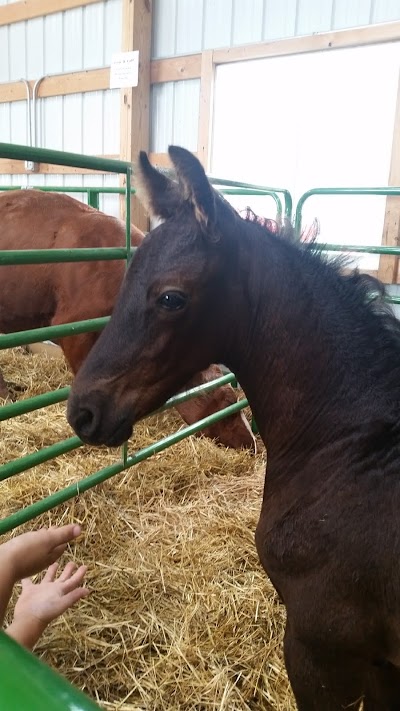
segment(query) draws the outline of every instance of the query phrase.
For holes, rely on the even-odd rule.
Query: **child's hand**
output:
[[[48,569],[41,582],[35,583],[29,578],[22,579],[22,591],[15,606],[14,615],[14,620],[18,621],[22,619],[35,618],[46,626],[53,620],[82,598],[89,594],[89,590],[81,586],[88,567],[83,565],[78,568],[74,562],[68,562],[57,580],[56,575],[59,563],[53,563]]]
[[[65,550],[68,543],[80,535],[81,529],[79,525],[70,524],[60,527],[45,528],[32,532],[28,532],[9,540],[0,546],[0,563],[2,567],[5,562],[10,568],[15,581],[35,574],[46,568],[60,557]]]
[[[7,633],[19,642],[31,649],[37,641],[48,624],[63,613],[70,607],[82,598],[89,594],[89,590],[81,586],[87,569],[85,565],[78,568],[75,563],[69,562],[56,580],[56,575],[58,564],[54,563],[49,567],[41,582],[35,584],[28,578],[22,580],[22,590],[15,607],[13,622],[7,629]]]

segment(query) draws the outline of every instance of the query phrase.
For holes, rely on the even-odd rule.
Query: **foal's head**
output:
[[[159,406],[197,372],[220,360],[228,334],[224,313],[229,307],[227,296],[229,282],[227,264],[235,255],[221,237],[223,230],[235,230],[238,219],[233,210],[211,186],[199,161],[189,151],[173,146],[168,149],[179,181],[174,182],[151,166],[145,153],[140,154],[139,179],[143,201],[152,216],[160,218],[161,222],[143,241],[129,267],[111,319],[93,348],[74,382],[68,408],[69,421],[82,439],[93,443],[120,444],[130,436],[133,423]]]

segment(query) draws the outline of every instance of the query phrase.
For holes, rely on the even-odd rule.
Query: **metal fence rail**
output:
[[[29,189],[40,190],[44,192],[68,193],[86,194],[88,205],[98,210],[100,206],[100,195],[104,194],[125,195],[126,189],[119,187],[90,186],[58,186],[40,185],[34,186],[9,185],[5,186],[0,186],[0,192]],[[245,196],[270,197],[275,201],[277,219],[281,217],[283,212],[281,200],[278,193],[285,192],[278,189],[257,187],[247,187],[243,184],[233,181],[210,178],[213,185],[232,185],[236,187],[222,187],[218,189],[222,194],[236,196]],[[285,203],[285,216],[291,218],[292,200],[289,192],[286,190],[288,196],[284,195]],[[134,195],[136,191],[131,186],[131,194]]]
[[[381,196],[400,196],[400,187],[392,187],[336,187],[314,188],[305,192],[298,200],[295,212],[294,226],[297,235],[301,235],[302,213],[305,202],[313,196],[322,196],[326,195],[337,196],[366,196],[370,195]]]
[[[301,235],[302,221],[302,213],[305,202],[312,197],[329,195],[334,196],[400,196],[400,186],[392,186],[390,187],[336,187],[316,188],[306,191],[298,200],[295,212],[294,224],[295,232],[298,237]],[[341,244],[317,243],[318,248],[324,251],[331,252],[355,253],[387,255],[400,258],[400,247],[396,246],[386,246],[382,245],[376,246],[345,245]],[[400,296],[386,294],[385,301],[392,304],[400,304]]]

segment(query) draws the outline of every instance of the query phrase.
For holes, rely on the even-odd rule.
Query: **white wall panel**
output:
[[[83,7],[83,66],[88,69],[98,67],[103,65],[104,49],[104,4],[95,4]]]
[[[103,100],[104,104],[103,115],[103,152],[107,155],[120,154],[120,91],[115,89],[103,92]]]
[[[245,3],[240,0],[234,0],[233,11],[233,27],[232,44],[244,44],[261,41],[262,40],[263,20],[263,14],[264,4],[263,0],[247,0]]]
[[[40,101],[40,108],[38,124],[38,146],[45,148],[56,150],[63,150],[63,117],[64,97],[50,97]]]
[[[0,142],[11,142],[11,103],[0,103]]]
[[[193,151],[197,151],[197,139],[199,108],[200,80],[188,80],[187,81],[171,82],[153,86],[151,96],[151,115],[150,150],[154,152],[165,152],[169,144],[178,143]]]
[[[153,33],[152,56],[158,58],[197,52],[203,49],[218,48],[307,34],[388,21],[400,20],[400,0],[154,0],[153,11]]]
[[[172,143],[181,145],[192,151],[197,151],[197,146],[199,107],[200,85],[199,80],[191,80],[187,81],[174,82],[174,102]]]
[[[37,18],[0,28],[0,82],[17,81],[23,77],[35,80],[41,76],[106,66],[110,65],[112,53],[120,50],[122,27],[122,0],[106,0],[90,6],[51,14],[43,18]],[[45,148],[93,154],[120,154],[120,90],[108,90],[104,91],[39,99],[37,109],[37,144]],[[119,176],[31,174],[32,175],[1,176],[0,183],[17,185],[101,185],[106,181],[108,185],[119,186]],[[0,141],[27,144],[28,140],[26,121],[26,101],[0,104]],[[105,207],[114,214],[119,214],[119,197],[114,195],[104,199]],[[86,200],[82,193],[73,196]],[[6,4],[5,0],[0,0],[0,4]]]
[[[103,181],[103,175],[99,174],[94,174],[92,175],[83,175],[82,185],[86,187],[103,187],[104,182]]]
[[[9,79],[9,30],[8,26],[2,26],[0,29],[0,82],[7,82]]]
[[[83,8],[76,8],[65,13],[63,25],[63,72],[69,72],[78,71],[84,66],[83,61]]]
[[[120,51],[122,31],[122,0],[108,0],[104,6],[104,52],[103,61],[105,67],[111,64],[112,53]]]
[[[296,34],[302,35],[307,34],[311,34],[315,32],[321,32],[330,30],[332,21],[333,4],[333,0],[308,0],[298,0],[297,8],[296,29]]]
[[[109,66],[112,53],[120,50],[122,30],[122,0],[106,0],[95,4],[25,21],[14,23],[9,26],[0,27],[0,82],[17,81],[23,77],[30,79],[36,79],[46,74],[55,74]]]
[[[57,150],[66,150],[91,154],[119,154],[120,144],[120,90],[107,90],[73,95],[50,97],[38,100],[37,123],[37,146]],[[23,117],[25,123],[26,107],[26,102],[17,102],[13,104],[5,103],[0,105],[0,141],[10,141],[11,127],[11,121],[10,110],[13,105],[13,111],[18,111],[19,121]]]
[[[83,176],[78,174],[72,174],[70,175],[64,175],[63,187],[81,187],[83,184]],[[70,196],[74,198],[83,202],[87,201],[86,197],[83,193],[79,193],[74,192],[65,194],[70,194]]]
[[[393,21],[400,19],[400,0],[374,0],[371,18],[372,23]]]
[[[294,36],[296,29],[297,0],[282,0],[278,3],[274,0],[264,0],[265,10],[264,8],[263,39],[265,41]]]
[[[33,19],[25,24],[26,40],[26,66],[24,76],[36,79],[44,75],[44,22],[42,17]]]
[[[16,187],[22,186],[26,186],[28,183],[28,176],[24,175],[12,175],[11,178],[11,182],[10,184]]]
[[[69,176],[60,175],[54,174],[47,174],[44,176],[46,181],[43,183],[47,186],[60,186],[60,187],[64,186],[65,182],[65,177],[68,181]]]
[[[210,49],[227,46],[231,45],[232,35],[232,22],[233,0],[204,0],[204,13],[203,36],[203,49]]]
[[[63,13],[55,13],[44,18],[44,74],[55,74],[62,73],[63,69]]]
[[[177,54],[184,54],[190,52],[196,52],[201,50],[202,46],[203,5],[202,0],[177,0],[176,13],[176,50]]]
[[[104,133],[103,128],[103,91],[97,91],[83,94],[82,101],[82,152],[86,154],[103,154],[103,137]]]
[[[26,76],[26,23],[19,22],[9,26],[9,81],[16,81]]]
[[[26,114],[26,107],[25,102],[15,102],[10,104],[10,125],[11,123],[10,140],[13,143],[22,144],[26,144],[28,141]]]
[[[82,136],[83,132],[82,127],[82,117],[83,99],[82,94],[75,94],[64,97],[64,106],[63,137],[63,150],[82,153]]]
[[[150,112],[151,116],[150,127],[150,150],[154,152],[166,152],[168,143],[172,141],[173,131],[174,86],[173,82],[166,83],[153,85],[151,89]]]
[[[108,195],[106,194],[104,195],[100,195],[100,209],[104,212],[119,217],[120,215],[120,198],[118,194],[114,195],[112,194]],[[103,183],[104,187],[119,187],[119,176],[114,174],[103,175]]]
[[[27,177],[27,182],[26,184],[31,187],[36,187],[44,186],[45,184],[45,177],[47,177],[43,174],[31,174],[25,177]]]
[[[332,29],[342,29],[357,26],[367,25],[370,21],[372,6],[372,0],[352,0],[350,3],[349,0],[335,0],[334,4],[332,25]]]
[[[166,57],[176,54],[176,16],[177,0],[154,0],[153,5],[152,28],[152,39],[153,55],[156,57]]]

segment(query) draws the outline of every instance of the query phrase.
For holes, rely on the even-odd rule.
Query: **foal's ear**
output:
[[[154,168],[149,161],[146,152],[141,151],[139,155],[139,161],[136,172],[136,180],[137,196],[149,213],[151,217],[158,217],[162,219],[168,219],[183,201],[183,197],[177,183],[173,181]]]
[[[189,151],[181,147],[171,145],[169,148],[169,154],[175,168],[177,176],[183,192],[185,199],[190,201],[193,206],[196,219],[204,230],[210,229],[215,222],[216,212],[214,192],[212,187],[199,160]]]

